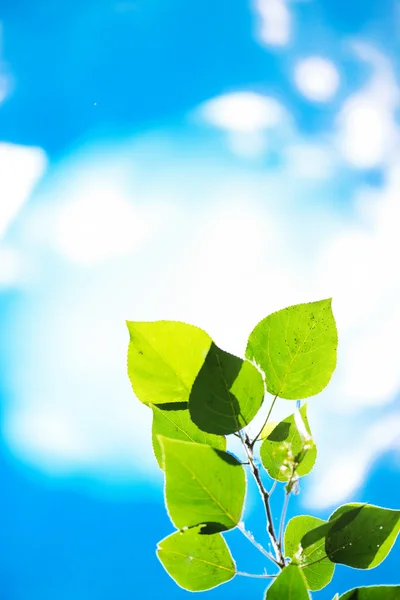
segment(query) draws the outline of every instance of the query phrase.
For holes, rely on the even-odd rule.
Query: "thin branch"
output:
[[[251,470],[260,492],[266,511],[267,529],[277,561],[280,567],[284,567],[285,565],[284,559],[280,550],[273,523],[273,519],[269,499],[269,495],[262,482],[260,474],[254,460],[251,442],[247,434],[241,436],[243,446],[250,464]]]
[[[264,555],[273,562],[274,562],[275,565],[279,566],[278,562],[273,555],[263,548],[261,544],[258,543],[250,533],[245,528],[243,524],[239,523],[237,527],[246,538]]]
[[[236,575],[253,578],[266,579],[275,579],[277,576],[278,575],[260,574],[251,574],[243,572],[236,572]]]
[[[284,554],[283,541],[283,536],[284,528],[286,517],[289,501],[291,492],[286,490],[285,494],[285,498],[281,515],[279,534],[279,547],[282,554]]]
[[[268,493],[268,494],[270,498],[275,489],[277,485],[277,481],[275,480],[269,492]]]
[[[251,443],[251,448],[253,448],[255,444],[258,440],[261,434],[269,419],[276,401],[278,396],[276,395],[273,400],[270,407],[269,411],[265,420],[259,432],[256,437],[255,437]]]

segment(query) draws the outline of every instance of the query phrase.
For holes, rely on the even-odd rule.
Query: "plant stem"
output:
[[[269,496],[271,496],[275,489],[277,485],[277,481],[275,480],[269,492],[268,491]]]
[[[240,436],[250,465],[251,470],[260,492],[266,511],[267,525],[267,529],[275,554],[278,565],[282,568],[286,565],[280,549],[278,541],[276,537],[271,509],[269,499],[269,495],[262,482],[258,468],[255,463],[252,444],[246,432]]]
[[[280,523],[279,536],[279,547],[282,554],[283,555],[284,554],[283,541],[283,535],[285,522],[290,496],[291,493],[286,490],[285,493],[285,498],[282,511]]]
[[[273,555],[263,548],[245,528],[240,522],[237,527],[250,542],[264,555],[272,561],[275,565],[279,566],[279,564]]]
[[[236,572],[236,575],[253,578],[268,579],[273,579],[277,577],[277,575],[261,574],[251,574],[243,572]]]
[[[253,448],[255,444],[258,440],[261,434],[269,419],[276,401],[278,396],[279,395],[276,395],[273,400],[270,407],[269,411],[265,420],[259,432],[256,437],[255,437],[251,443],[251,448]]]

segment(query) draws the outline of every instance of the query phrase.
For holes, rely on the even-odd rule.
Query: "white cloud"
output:
[[[306,502],[309,507],[321,509],[334,506],[346,499],[352,497],[359,487],[363,485],[369,470],[380,456],[389,451],[400,450],[400,413],[393,413],[364,429],[361,436],[356,435],[351,450],[347,447],[341,450],[339,443],[336,449],[336,455],[330,467],[318,468],[315,479],[318,477],[318,483],[307,490]]]
[[[254,6],[257,16],[258,21],[257,26],[257,38],[263,45],[274,46],[285,46],[290,42],[292,31],[292,18],[286,0],[254,0]]]
[[[9,287],[17,285],[23,278],[25,270],[20,252],[11,248],[0,248],[0,291],[2,287]]]
[[[333,62],[325,58],[317,56],[313,56],[297,61],[294,67],[294,77],[296,85],[300,92],[308,99],[315,102],[326,102],[332,99],[339,87],[340,79],[338,71]]]
[[[366,216],[363,202],[359,201],[355,224],[342,228],[340,234],[326,242],[319,252],[319,265],[321,289],[334,291],[335,304],[341,328],[343,341],[341,353],[340,378],[337,383],[336,404],[339,409],[347,412],[357,410],[362,406],[390,403],[400,388],[400,374],[398,366],[396,346],[400,330],[400,317],[397,308],[400,297],[400,284],[397,277],[397,257],[400,253],[400,240],[398,234],[400,223],[400,207],[398,200],[400,185],[400,169],[396,166],[388,168],[386,185],[383,190],[368,194]],[[372,219],[369,206],[374,201],[374,211]]]
[[[201,122],[215,127],[224,131],[227,135],[228,145],[233,153],[246,158],[255,158],[266,153],[269,143],[268,134],[275,129],[289,123],[289,115],[284,107],[275,98],[253,92],[245,92],[241,91],[223,95],[209,100],[200,106],[195,113]]]
[[[292,145],[288,145],[284,153],[288,171],[292,173],[293,176],[308,180],[328,180],[332,175],[337,165],[330,149],[326,146],[320,143],[312,142],[302,142],[300,141]]]
[[[62,205],[56,215],[55,237],[54,241],[56,246],[65,257],[77,263],[88,266],[119,256],[129,254],[142,247],[150,238],[156,234],[164,219],[169,217],[163,204],[152,204],[148,206],[135,206],[127,194],[118,189],[118,185],[111,185],[103,182],[100,175],[95,182],[88,181],[80,183],[80,190],[73,194],[70,200]]]
[[[178,319],[204,326],[221,346],[241,355],[249,331],[261,317],[286,305],[333,295],[340,336],[339,365],[331,385],[321,397],[310,401],[310,416],[319,448],[319,464],[331,483],[354,448],[360,446],[330,502],[345,500],[360,485],[376,456],[398,446],[393,433],[364,453],[367,435],[377,438],[383,430],[372,428],[385,410],[385,423],[399,423],[391,404],[400,388],[395,343],[400,335],[398,311],[400,287],[396,278],[400,219],[398,196],[400,173],[396,163],[386,166],[386,189],[356,190],[349,199],[355,207],[351,218],[323,203],[319,191],[311,191],[322,171],[325,178],[337,167],[326,144],[307,142],[292,128],[279,168],[254,174],[225,166],[218,171],[220,157],[211,155],[207,149],[195,165],[190,166],[183,152],[174,156],[169,147],[161,157],[158,139],[143,152],[140,144],[129,150],[126,143],[122,162],[120,149],[107,152],[108,172],[95,154],[91,158],[93,172],[99,174],[92,192],[78,162],[61,181],[68,188],[44,228],[55,227],[51,241],[69,260],[52,263],[52,277],[37,296],[27,297],[31,310],[15,314],[7,340],[27,339],[29,343],[9,349],[14,366],[9,385],[17,401],[6,407],[5,440],[17,455],[51,471],[111,473],[122,467],[133,477],[142,472],[154,477],[157,469],[151,470],[149,412],[133,399],[125,371],[126,334],[123,319]],[[265,113],[264,97],[244,96],[227,105],[214,104],[212,124],[233,135],[254,135],[280,125],[281,108]],[[330,501],[317,480],[313,478],[307,503],[324,506]],[[162,225],[152,215],[163,204]],[[395,101],[388,87],[383,94],[389,103]],[[125,187],[125,177],[134,171],[130,187]],[[74,265],[88,265],[85,276]],[[282,410],[291,410],[291,403],[282,403]],[[335,462],[338,446],[343,452]],[[122,173],[111,165],[122,165]]]
[[[359,168],[372,168],[384,164],[393,154],[399,142],[399,137],[396,119],[396,112],[399,102],[399,90],[391,63],[387,58],[373,47],[364,43],[355,43],[353,48],[357,56],[372,67],[372,75],[367,85],[360,91],[356,92],[346,99],[338,116],[338,131],[339,147],[345,159],[353,166]]]
[[[204,103],[198,110],[198,114],[206,123],[230,132],[247,133],[255,133],[275,126],[282,122],[285,117],[285,110],[276,99],[253,92],[236,92],[217,97]]]
[[[43,174],[46,166],[46,158],[44,153],[41,149],[2,143],[0,143],[0,239],[4,236],[8,228],[29,197],[35,184]]]

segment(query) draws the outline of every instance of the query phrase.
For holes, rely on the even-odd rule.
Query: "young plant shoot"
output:
[[[336,563],[359,569],[372,569],[381,563],[391,550],[400,529],[400,511],[359,503],[346,504],[336,509],[327,521],[311,516],[296,516],[286,523],[286,514],[290,496],[297,491],[299,479],[312,471],[317,452],[307,416],[307,404],[299,402],[323,392],[336,368],[338,337],[330,299],[287,307],[272,314],[257,324],[249,336],[243,359],[218,347],[206,332],[195,326],[173,321],[127,322],[130,338],[128,354],[128,373],[135,396],[153,412],[152,440],[155,457],[165,476],[165,500],[167,511],[175,530],[158,544],[157,555],[164,568],[180,587],[193,592],[208,590],[240,576],[264,578],[267,586],[264,596],[265,600],[306,599],[332,581]],[[253,477],[258,488],[265,517],[265,528],[270,541],[270,551],[264,549],[245,528],[242,521],[248,476]],[[238,570],[223,533],[236,527],[262,554],[265,561],[265,573],[248,574]],[[334,600],[400,600],[400,586],[381,586],[352,589]],[[285,488],[279,527],[274,524],[270,503],[271,487],[265,485],[266,476]],[[280,422],[270,422],[272,409],[278,400],[293,402],[293,413]],[[248,427],[264,404],[265,419],[260,430],[251,436]],[[226,450],[230,435],[240,439],[241,455],[237,456]]]

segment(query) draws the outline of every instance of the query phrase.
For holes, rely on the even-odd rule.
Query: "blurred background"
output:
[[[134,398],[126,373],[127,320],[177,319],[201,326],[225,349],[243,356],[248,333],[262,317],[288,305],[332,296],[340,337],[338,366],[329,388],[309,402],[309,418],[320,453],[316,468],[301,484],[301,492],[290,505],[289,516],[302,512],[325,518],[340,504],[355,499],[398,509],[400,498],[400,362],[400,284],[398,258],[400,247],[399,4],[397,0],[106,0],[0,0],[0,386],[2,435],[0,445],[0,600],[123,600],[191,597],[171,581],[155,557],[156,543],[174,530],[164,509],[162,478],[151,452],[150,412]],[[399,545],[384,564],[369,572],[337,567],[334,582],[314,597],[326,600],[358,584],[398,583]],[[266,581],[237,578],[203,596],[212,599],[262,598]],[[264,569],[263,556],[231,532],[227,537],[240,570],[256,573]],[[266,544],[261,501],[250,485],[245,523]],[[274,417],[292,412],[294,404],[283,400]],[[273,495],[276,512],[283,499],[281,490]]]

